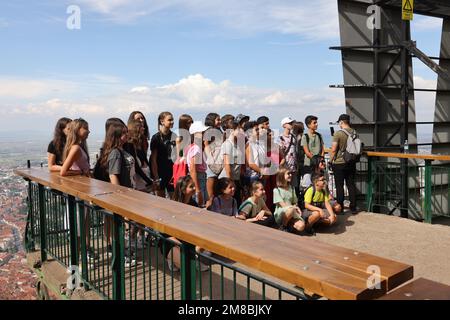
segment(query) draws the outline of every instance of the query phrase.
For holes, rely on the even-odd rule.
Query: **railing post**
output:
[[[84,281],[85,286],[87,286],[87,282],[91,279],[89,279],[87,256],[87,249],[85,229],[85,208],[83,203],[81,202],[77,202],[78,213],[79,219],[79,226],[80,230],[79,231],[80,235],[79,239],[80,243],[81,261],[82,268],[82,278]]]
[[[35,251],[34,230],[34,219],[33,204],[32,187],[31,182],[29,179],[25,179],[28,183],[27,191],[28,191],[27,201],[28,209],[27,218],[24,237],[24,246],[26,250],[26,252],[30,252]]]
[[[47,251],[46,231],[47,227],[46,226],[46,206],[45,201],[44,186],[40,184],[38,185],[39,203],[39,208],[40,230],[40,242],[41,258],[41,262],[43,262],[47,260],[47,254],[46,249]]]
[[[113,283],[113,300],[125,300],[125,284],[124,247],[124,225],[122,217],[120,215],[114,214],[113,219],[113,256],[112,261]]]
[[[424,221],[427,223],[431,223],[432,221],[431,201],[432,195],[432,171],[431,160],[425,160],[425,189],[424,210]]]
[[[181,247],[181,300],[196,300],[196,277],[195,254],[195,246],[191,244],[187,243],[183,243]]]
[[[78,267],[79,261],[78,244],[77,237],[78,233],[77,231],[76,210],[76,206],[75,197],[71,195],[68,195],[68,202],[69,224],[70,245],[71,263],[71,267]]]
[[[373,196],[373,185],[374,181],[373,180],[373,176],[374,176],[372,171],[373,165],[373,157],[368,156],[368,174],[367,178],[368,184],[366,199],[367,212],[372,212]]]

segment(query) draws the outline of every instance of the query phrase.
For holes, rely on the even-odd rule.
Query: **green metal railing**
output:
[[[450,166],[436,165],[432,165],[432,160],[425,160],[423,164],[411,165],[408,166],[408,202],[406,208],[402,199],[402,180],[403,171],[399,162],[380,160],[375,157],[368,157],[368,160],[366,205],[367,211],[392,214],[397,211],[404,209],[408,211],[410,216],[428,223],[432,222],[433,217],[442,216],[450,216],[450,189],[449,184],[450,170]]]
[[[355,179],[357,192],[357,206],[370,212],[391,214],[399,213],[403,210],[408,211],[410,217],[430,223],[434,217],[444,216],[450,218],[450,188],[449,184],[450,174],[450,165],[433,165],[433,159],[424,159],[411,157],[408,167],[408,188],[405,192],[408,196],[407,207],[403,200],[403,189],[402,178],[405,173],[400,162],[392,156],[383,156],[383,153],[378,153],[374,156],[368,151],[357,165],[357,174]],[[330,178],[329,188],[334,192],[335,188],[334,179]]]
[[[199,251],[193,244],[181,243],[167,235],[76,198],[29,180],[28,195],[28,213],[25,240],[25,246],[29,252],[40,250],[42,263],[53,258],[69,270],[72,278],[79,277],[81,283],[85,289],[94,291],[104,299],[124,300],[227,299],[312,299],[319,298],[306,295],[302,290],[291,285],[268,279],[266,275],[230,261],[220,256]]]

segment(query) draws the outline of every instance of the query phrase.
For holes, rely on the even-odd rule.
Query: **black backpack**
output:
[[[108,175],[108,170],[102,166],[101,165],[99,159],[94,166],[93,175],[95,179],[107,182],[110,182],[109,173]]]
[[[94,178],[101,181],[110,182],[108,168],[104,167],[100,164],[100,160],[101,156],[100,156],[95,165],[94,167],[93,174]],[[122,160],[121,162],[122,164],[122,168],[126,167],[125,166],[125,158],[123,152],[119,149]],[[102,150],[101,149],[100,154],[100,155],[102,154]]]

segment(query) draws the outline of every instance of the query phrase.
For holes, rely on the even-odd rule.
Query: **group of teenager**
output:
[[[311,115],[307,116],[304,124],[289,117],[283,118],[281,122],[282,130],[278,138],[270,127],[269,117],[262,116],[254,120],[243,114],[235,116],[229,114],[222,116],[216,113],[209,113],[203,121],[194,121],[190,115],[184,114],[179,117],[178,130],[174,130],[174,118],[171,112],[160,112],[157,121],[158,131],[150,137],[147,121],[142,112],[135,111],[130,114],[126,125],[120,118],[109,118],[105,124],[105,138],[92,171],[86,142],[89,135],[89,125],[84,119],[60,118],[56,125],[53,139],[48,146],[48,166],[50,171],[58,171],[62,176],[80,174],[141,191],[151,193],[190,205],[207,208],[211,211],[233,217],[243,221],[256,223],[298,234],[312,234],[316,224],[331,225],[336,222],[336,215],[342,212],[344,207],[344,181],[347,186],[352,214],[356,212],[355,163],[346,162],[344,158],[348,138],[356,132],[350,127],[350,117],[346,114],[340,115],[338,122],[341,129],[334,134],[329,161],[335,178],[336,200],[328,188],[329,177],[325,159],[325,144],[318,130],[318,117]],[[105,230],[111,252],[111,221],[105,220]],[[88,248],[88,255],[96,254]]]

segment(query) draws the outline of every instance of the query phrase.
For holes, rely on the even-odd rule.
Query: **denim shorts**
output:
[[[218,178],[219,174],[215,174],[209,167],[208,165],[207,167],[206,174],[207,178]]]
[[[205,172],[198,172],[197,175],[198,181],[200,186],[200,190],[202,193],[203,198],[205,202],[208,200],[208,196],[206,187],[207,175]],[[196,194],[194,197],[194,198],[198,203],[198,198]]]

